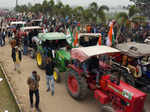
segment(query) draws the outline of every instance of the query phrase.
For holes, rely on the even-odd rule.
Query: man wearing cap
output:
[[[35,94],[36,100],[35,105],[37,112],[40,112],[39,105],[39,100],[40,102],[39,97],[39,85],[40,77],[37,73],[36,71],[33,71],[30,77],[28,78],[27,83],[29,87],[29,91],[30,105],[32,109],[33,107],[33,94]]]

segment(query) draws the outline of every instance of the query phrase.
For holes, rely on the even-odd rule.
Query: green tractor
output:
[[[53,59],[55,62],[56,63],[54,73],[54,79],[56,82],[60,82],[61,80],[60,76],[60,72],[65,72],[67,69],[67,64],[69,64],[70,57],[70,53],[68,49],[69,45],[70,47],[69,40],[66,36],[65,34],[56,32],[52,32],[54,33],[40,33],[37,38],[36,40],[39,42],[35,42],[39,44],[37,44],[36,57],[36,61],[39,68],[44,69],[46,64],[46,58],[47,54],[51,52],[52,50],[52,55]]]
[[[52,33],[41,33],[39,34],[37,39],[35,39],[35,40],[39,41],[35,43],[37,43],[36,58],[37,64],[39,68],[44,69],[46,64],[46,54],[52,50],[46,51],[45,48],[45,46],[48,46],[53,49],[52,51],[53,57],[54,60],[56,64],[55,66],[54,75],[54,79],[56,82],[60,82],[61,81],[60,72],[64,72],[67,71],[67,66],[70,62],[70,49],[67,48],[71,48],[76,46],[74,46],[72,44],[72,40],[71,36],[63,34],[63,33],[54,32]],[[80,33],[78,36],[78,42],[76,47],[84,47],[89,46],[93,46],[97,45],[98,41],[99,38],[98,38],[100,34],[98,33]]]

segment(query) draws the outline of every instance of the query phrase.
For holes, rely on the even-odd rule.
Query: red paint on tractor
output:
[[[76,94],[78,91],[78,83],[74,76],[72,76],[70,75],[68,79],[68,86],[70,90],[73,94]]]

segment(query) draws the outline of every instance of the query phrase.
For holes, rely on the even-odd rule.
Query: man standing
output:
[[[39,100],[40,102],[39,97],[39,85],[40,77],[37,73],[36,71],[33,71],[31,76],[28,78],[27,83],[29,86],[29,91],[30,105],[32,109],[33,107],[33,94],[35,94],[36,100],[35,106],[37,111],[38,112],[40,112],[39,105]]]
[[[53,75],[54,67],[54,63],[52,59],[53,58],[48,57],[47,56],[45,69],[46,77],[47,91],[48,93],[50,90],[51,89],[51,93],[53,97],[54,94],[54,79]],[[52,83],[49,83],[50,82]],[[50,86],[50,84],[51,84],[51,85]],[[51,88],[50,88],[50,87],[51,87]]]
[[[27,34],[25,34],[23,40],[23,54],[26,55],[28,54],[28,38]]]
[[[3,28],[2,36],[3,44],[2,44],[4,47],[5,43],[6,32]]]
[[[20,49],[16,46],[15,48],[12,48],[12,58],[15,65],[15,71],[16,69],[18,73],[21,73],[20,68],[20,63],[22,59],[22,54]]]
[[[2,47],[3,42],[2,39],[2,33],[0,28],[0,46]]]

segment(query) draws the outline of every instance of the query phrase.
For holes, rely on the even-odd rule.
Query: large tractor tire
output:
[[[54,80],[58,83],[62,82],[61,81],[61,78],[59,70],[56,68],[54,68],[54,74],[53,72]]]
[[[101,107],[101,111],[99,112],[115,112],[115,111],[111,106],[107,105]]]
[[[130,85],[134,87],[135,87],[135,80],[132,74],[126,73],[124,71],[124,76],[123,74],[122,80],[129,84]]]
[[[39,68],[44,69],[46,64],[46,59],[44,55],[40,52],[37,52],[36,55],[36,61]]]
[[[78,75],[78,73],[72,70],[71,70],[67,72],[66,77],[65,83],[66,85],[67,90],[70,96],[72,96],[74,99],[79,100],[83,100],[87,95],[88,91],[88,87],[86,82],[84,78]]]

